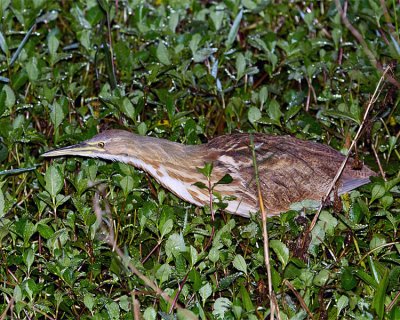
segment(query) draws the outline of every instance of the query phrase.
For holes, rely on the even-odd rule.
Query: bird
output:
[[[101,132],[90,139],[74,145],[52,150],[42,154],[43,157],[74,156],[96,158],[126,163],[144,171],[155,179],[158,183],[181,199],[202,208],[210,204],[210,189],[203,186],[213,186],[212,192],[218,193],[227,204],[224,210],[229,213],[249,218],[252,214],[259,212],[259,200],[253,157],[254,150],[258,174],[258,179],[264,205],[267,215],[276,215],[289,211],[292,205],[307,200],[321,201],[327,192],[345,156],[329,146],[316,142],[303,140],[287,135],[283,136],[260,133],[237,133],[219,136],[204,144],[188,145],[154,137],[138,135],[125,130],[113,129]],[[360,168],[354,159],[350,157],[337,184],[336,193],[341,195],[370,182],[370,177],[377,176],[375,172],[365,165]],[[212,170],[209,180],[199,169],[207,164],[212,164]],[[231,183],[219,184],[217,182],[227,175],[231,177]]]

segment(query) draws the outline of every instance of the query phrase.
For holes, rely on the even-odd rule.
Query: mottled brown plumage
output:
[[[231,184],[217,185],[214,190],[224,196],[233,196],[235,200],[229,200],[226,210],[231,213],[247,217],[259,209],[250,138],[250,134],[234,134],[217,137],[206,144],[189,146],[161,139],[139,136],[123,130],[108,130],[80,144],[47,152],[43,156],[51,157],[55,156],[72,155],[99,158],[128,163],[145,171],[155,178],[159,183],[182,199],[199,206],[203,206],[209,203],[209,190],[196,187],[195,182],[202,182],[207,185],[206,178],[196,169],[202,167],[207,163],[213,163],[212,184],[218,181],[228,173],[233,179]],[[344,159],[342,154],[328,146],[287,136],[272,136],[258,133],[253,134],[253,138],[264,204],[268,214],[273,215],[289,210],[291,204],[308,199],[320,201],[327,192],[331,182]],[[352,164],[354,160],[350,159],[339,181],[338,193],[342,194],[369,182],[369,177],[377,174],[365,166],[358,170],[353,169]]]

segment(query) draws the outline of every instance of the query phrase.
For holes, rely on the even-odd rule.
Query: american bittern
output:
[[[155,178],[160,184],[180,198],[198,206],[203,206],[209,203],[209,190],[196,186],[195,182],[202,182],[207,186],[207,178],[197,170],[207,163],[213,163],[212,184],[218,181],[228,173],[233,179],[232,183],[216,185],[214,190],[224,197],[230,195],[226,211],[240,216],[249,217],[251,212],[257,212],[259,208],[252,153],[250,146],[250,134],[236,134],[220,136],[203,145],[185,145],[161,139],[137,135],[121,130],[107,130],[84,142],[44,153],[44,157],[64,156],[71,155],[104,159],[126,163],[141,169]],[[289,210],[291,204],[307,199],[320,201],[326,193],[333,178],[344,159],[342,154],[328,146],[287,136],[272,136],[256,133],[253,137],[260,182],[265,206],[268,214],[273,215]],[[369,177],[377,174],[364,165],[361,169],[353,169],[353,160],[349,159],[339,181],[337,193],[342,194],[370,182]]]

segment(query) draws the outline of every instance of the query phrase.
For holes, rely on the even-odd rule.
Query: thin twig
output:
[[[265,264],[267,271],[268,285],[268,289],[270,300],[270,319],[273,320],[275,317],[275,309],[277,312],[277,318],[280,319],[279,307],[272,287],[272,278],[270,260],[269,244],[269,240],[267,226],[267,214],[265,210],[261,189],[258,169],[253,136],[254,135],[250,134],[250,146],[252,151],[253,165],[255,173],[255,179],[257,187],[257,190],[262,221],[263,243]]]
[[[389,65],[385,70],[378,83],[372,97],[369,102],[366,110],[364,114],[363,119],[355,136],[353,140],[346,156],[338,170],[328,189],[328,190],[322,200],[317,212],[314,217],[308,230],[307,233],[310,233],[314,227],[324,204],[325,203],[344,170],[350,156],[351,152],[354,148],[361,134],[370,111],[377,98],[379,94],[381,85],[384,79],[386,74],[390,68]]]
[[[140,305],[138,301],[135,296],[136,293],[133,291],[131,292],[132,300],[133,310],[134,320],[141,320],[140,311]]]
[[[385,173],[380,162],[380,160],[377,153],[375,148],[373,144],[371,144],[371,146],[376,162],[377,162],[380,173],[384,180],[387,181]]]
[[[397,241],[397,242],[386,243],[382,245],[376,247],[372,249],[365,254],[359,259],[358,264],[359,264],[372,253],[383,248],[395,245],[400,244],[400,242]]]
[[[141,264],[144,264],[150,257],[154,252],[155,251],[158,249],[162,242],[161,241],[161,240],[157,242],[156,246],[153,247],[153,248],[147,256],[141,260]]]
[[[2,320],[6,319],[7,313],[10,308],[11,310],[11,308],[14,303],[14,297],[10,297],[12,298],[8,301],[7,306],[4,310],[0,318],[0,320]]]
[[[397,301],[400,297],[400,291],[399,291],[394,298],[389,304],[386,308],[385,310],[388,314],[392,309],[394,305],[395,305]]]
[[[211,178],[209,177],[207,177],[208,183],[209,201],[209,205],[211,214],[212,228],[210,237],[206,245],[203,250],[204,251],[210,246],[214,237],[215,233],[215,213],[213,207],[213,188],[211,182]]]
[[[313,320],[314,319],[313,315],[309,309],[307,305],[302,297],[297,291],[291,283],[286,279],[283,282],[293,293],[295,295],[303,309],[307,312],[308,316]]]

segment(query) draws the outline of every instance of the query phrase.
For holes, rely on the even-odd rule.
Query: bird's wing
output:
[[[253,140],[259,176],[259,180],[265,206],[271,215],[289,210],[291,204],[307,199],[320,201],[326,193],[344,158],[342,154],[328,146],[308,141],[304,141],[287,136],[271,136],[259,134],[253,134]],[[222,150],[216,158],[216,167],[230,174],[236,184],[236,196],[244,201],[253,202],[258,208],[257,186],[249,135],[240,134],[232,135],[230,139],[214,139],[209,145],[217,150]],[[368,177],[374,173],[366,167],[356,171],[351,169],[351,159],[339,183],[339,194],[349,191],[370,181]]]

